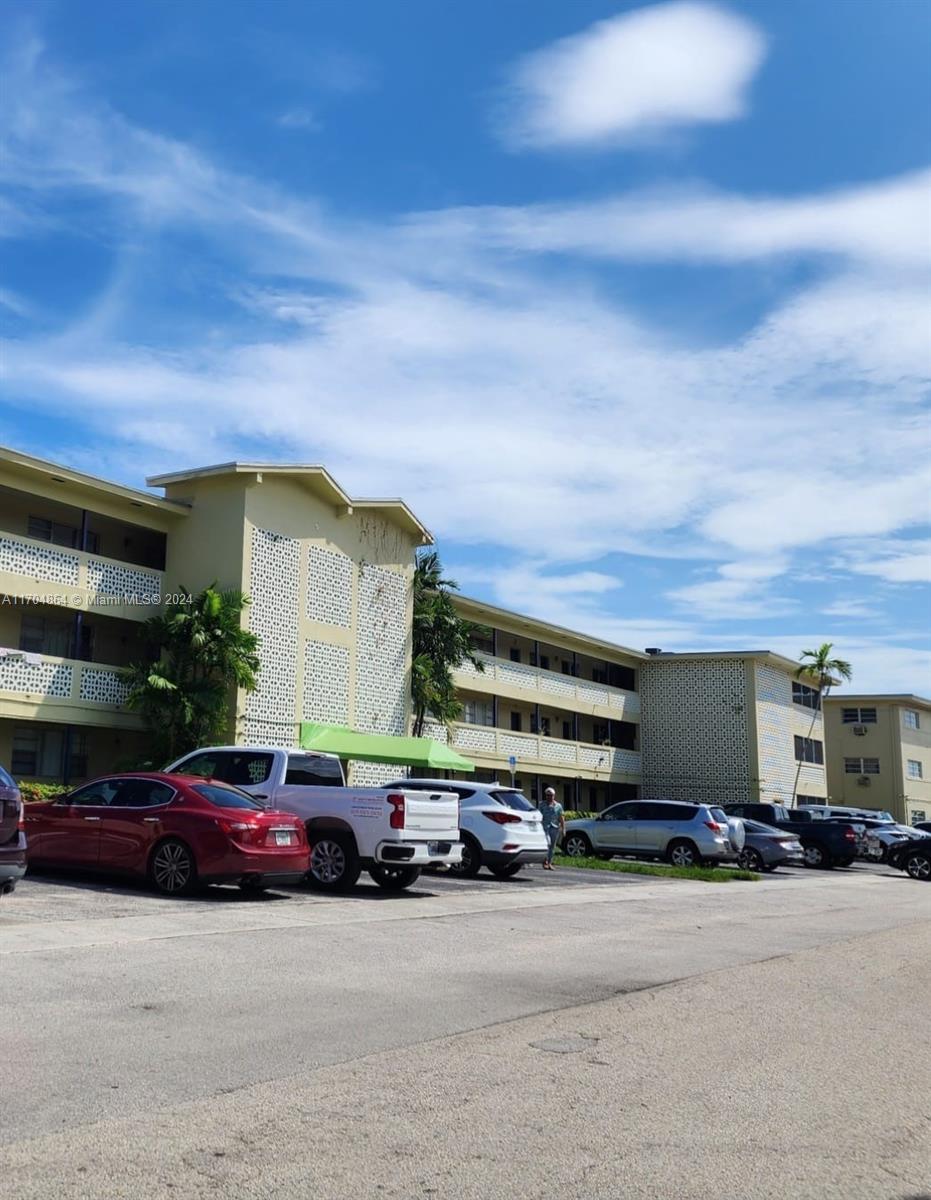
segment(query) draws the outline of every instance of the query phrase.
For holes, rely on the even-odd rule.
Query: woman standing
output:
[[[548,844],[547,858],[543,865],[545,869],[554,870],[552,861],[555,850],[565,831],[565,822],[563,806],[557,802],[554,788],[550,787],[545,790],[543,802],[540,809],[542,820],[543,828]]]

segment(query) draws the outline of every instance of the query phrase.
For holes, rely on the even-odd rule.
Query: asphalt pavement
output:
[[[716,885],[570,870],[505,881],[424,877],[410,894],[391,897],[367,885],[342,899],[293,890],[255,898],[224,888],[190,900],[164,900],[136,887],[65,875],[30,878],[0,905],[0,1175],[5,1200],[239,1197],[543,1197],[804,1197],[882,1200],[931,1195],[928,997],[931,993],[931,889],[895,872],[859,867],[841,873],[789,872],[752,884]]]

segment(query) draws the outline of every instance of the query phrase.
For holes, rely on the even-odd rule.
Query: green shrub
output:
[[[65,794],[69,789],[58,783],[47,784],[25,781],[20,781],[18,784],[24,803],[42,802],[52,800],[60,795]]]
[[[598,814],[594,812],[569,810],[564,812],[564,817],[566,821],[581,819],[594,819]]]

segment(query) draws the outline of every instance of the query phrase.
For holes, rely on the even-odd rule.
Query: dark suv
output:
[[[23,805],[19,789],[10,775],[0,766],[0,895],[11,892],[26,872],[26,842],[24,830]]]

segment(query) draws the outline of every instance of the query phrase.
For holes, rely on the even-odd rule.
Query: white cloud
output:
[[[820,610],[823,615],[836,617],[844,619],[874,619],[881,616],[880,610],[864,602],[855,600],[840,600],[825,606]]]
[[[836,565],[855,573],[873,576],[894,584],[931,583],[931,539],[916,538],[911,540],[892,540],[884,539],[854,547],[841,554]],[[925,499],[926,509],[931,506],[926,492]]]
[[[502,131],[506,141],[514,147],[562,147],[628,143],[692,124],[731,121],[745,114],[747,88],[765,56],[765,38],[753,23],[713,4],[684,1],[640,9],[594,24],[586,30],[525,56],[513,68]]]
[[[931,170],[919,170],[886,180],[797,197],[751,197],[725,193],[695,184],[641,190],[595,202],[517,207],[477,207],[416,215],[410,224],[419,234],[438,242],[451,239],[486,250],[585,255],[596,259],[647,262],[740,263],[787,255],[839,256],[859,263],[908,269],[931,266]]]
[[[698,617],[708,620],[733,619],[755,619],[780,615],[793,610],[797,606],[794,602],[773,595],[770,584],[786,572],[788,561],[780,558],[770,559],[748,559],[725,564],[717,569],[716,577],[675,589],[667,593],[672,600]]]

